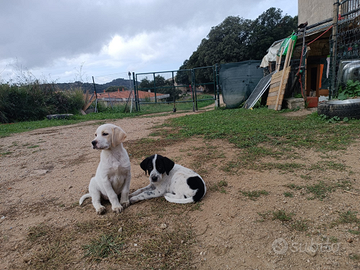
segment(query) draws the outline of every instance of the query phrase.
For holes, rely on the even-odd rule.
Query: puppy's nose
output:
[[[157,180],[157,176],[152,176],[151,178],[153,182],[156,182]]]
[[[95,140],[91,142],[93,146],[93,148],[95,148],[97,143],[97,141]]]

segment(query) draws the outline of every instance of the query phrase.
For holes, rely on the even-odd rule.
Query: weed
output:
[[[349,257],[351,260],[358,261],[360,260],[360,255],[358,254],[350,254]]]
[[[31,149],[41,147],[38,145],[31,145],[33,146],[29,146],[26,148]]]
[[[348,211],[344,213],[340,213],[339,216],[340,214],[339,222],[342,223],[359,223],[360,221],[360,219],[356,217],[357,212]]]
[[[353,230],[349,229],[348,232],[352,234],[359,235],[360,235],[360,230]]]
[[[239,167],[239,163],[232,161],[230,161],[225,164],[225,165],[220,167],[220,169],[227,173],[234,174],[235,174],[237,170]]]
[[[304,187],[293,184],[288,184],[284,186],[287,187],[291,189],[298,190],[300,190]]]
[[[267,195],[270,193],[264,190],[247,191],[242,191],[240,190],[241,193],[245,196],[252,200],[256,200],[258,198],[262,195]]]
[[[283,193],[285,197],[290,197],[291,198],[295,195],[291,192],[285,192]]]
[[[33,242],[46,235],[51,231],[49,230],[51,230],[49,226],[42,224],[40,224],[40,225],[32,227],[31,226],[28,230],[28,237],[27,235],[28,240],[32,241]]]
[[[300,175],[301,178],[307,180],[311,180],[311,176],[309,175]]]
[[[291,227],[293,230],[300,231],[307,231],[309,226],[308,225],[308,221],[304,220],[298,220],[294,221],[291,225]]]
[[[331,223],[330,227],[332,227],[336,226],[340,224],[355,223],[356,223],[360,225],[360,219],[356,216],[357,212],[350,211],[346,211],[348,212],[339,213],[339,218],[335,221]]]
[[[103,259],[120,253],[124,246],[124,243],[121,237],[110,234],[111,235],[103,234],[97,239],[91,240],[91,243],[87,245],[84,245],[83,248],[85,251],[85,257],[87,257],[91,260],[100,261]]]
[[[330,236],[329,239],[330,242],[333,243],[337,243],[338,242],[338,238],[334,237],[335,236]]]
[[[229,186],[228,185],[227,181],[223,180],[220,181],[210,186],[210,190],[214,192],[218,191],[222,193],[226,193],[226,191],[225,187]]]
[[[278,211],[273,211],[272,214],[273,215],[272,220],[279,220],[283,222],[287,222],[292,220],[292,216],[295,214],[291,213],[287,213],[283,210],[276,210]]]
[[[328,193],[333,191],[333,189],[332,187],[325,184],[325,183],[321,181],[317,184],[311,185],[306,187],[308,193],[312,193],[314,197],[310,197],[308,198],[309,200],[318,199],[322,201],[326,196]]]

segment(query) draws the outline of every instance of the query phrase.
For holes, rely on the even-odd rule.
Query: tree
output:
[[[257,19],[253,21],[251,26],[252,32],[250,41],[248,45],[249,55],[250,59],[261,59],[266,53],[267,49],[271,46],[273,42],[279,40],[279,39],[288,37],[292,32],[297,30],[297,16],[293,17],[286,15],[283,18],[281,9],[270,8],[260,15]]]
[[[253,21],[235,16],[230,16],[217,26],[213,27],[205,39],[203,39],[195,52],[191,55],[189,59],[184,62],[180,69],[191,69],[197,67],[210,66],[218,64],[251,60],[261,60],[266,53],[267,49],[271,46],[274,41],[288,37],[293,31],[297,29],[297,16],[293,17],[287,15],[283,16],[281,9],[270,8]],[[202,78],[208,82],[212,80],[212,74],[208,73],[202,74]],[[185,79],[177,77],[177,81],[185,81]]]
[[[170,80],[166,80],[163,76],[157,75],[156,77],[155,75],[155,80],[150,81],[147,77],[143,79],[142,79],[139,86],[140,90],[150,90],[151,92],[155,92],[164,94],[168,94],[171,96],[166,100],[170,101],[174,101],[173,100],[178,98],[178,95],[182,92],[174,87],[174,83]]]

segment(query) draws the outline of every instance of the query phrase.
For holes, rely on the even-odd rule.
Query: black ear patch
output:
[[[160,156],[162,155],[157,155],[156,163],[155,161],[157,171],[162,174],[166,172],[166,173],[168,176],[170,171],[171,171],[175,164],[173,161],[166,157]]]
[[[152,161],[154,157],[154,155],[151,156],[146,158],[140,163],[140,166],[145,172],[146,173],[150,175],[150,173],[153,169]]]

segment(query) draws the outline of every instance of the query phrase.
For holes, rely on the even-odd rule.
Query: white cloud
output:
[[[0,44],[0,80],[6,81],[15,75],[12,64],[16,62],[33,73],[37,77],[51,76],[54,80],[67,82],[75,79],[80,68],[90,77],[105,74],[125,74],[129,71],[142,72],[178,69],[187,58],[196,50],[202,39],[206,37],[211,28],[219,24],[228,16],[237,16],[254,19],[270,7],[274,6],[293,16],[297,14],[297,0],[261,0],[253,1],[250,5],[248,0],[229,0],[225,3],[218,0],[184,0],[180,1],[166,0],[124,0],[118,1],[94,0],[64,0],[60,1],[50,0],[15,0],[11,1],[0,1],[0,24],[7,27],[0,27],[0,34],[3,38]]]

